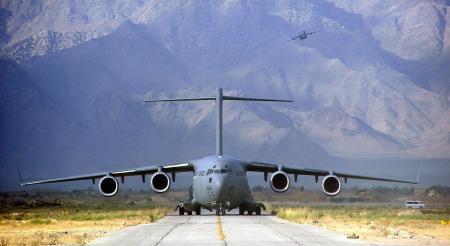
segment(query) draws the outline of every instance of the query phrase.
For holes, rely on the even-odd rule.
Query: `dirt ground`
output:
[[[399,208],[384,208],[385,212],[380,212],[383,208],[323,208],[305,207],[303,208],[278,208],[278,217],[299,223],[316,224],[337,232],[344,233],[350,238],[358,238],[364,241],[375,243],[415,245],[450,245],[450,226],[447,222],[450,216],[449,209],[419,210],[415,210]]]
[[[28,210],[19,212],[3,213],[0,214],[0,245],[45,245],[68,244],[84,244],[105,234],[119,230],[128,226],[152,222],[165,216],[167,209],[144,209],[128,210],[130,209],[98,210],[89,212],[83,211],[68,211],[64,209],[58,208],[56,209],[46,209]]]

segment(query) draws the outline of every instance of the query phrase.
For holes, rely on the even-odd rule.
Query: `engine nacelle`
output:
[[[286,191],[289,189],[290,185],[290,181],[289,177],[285,172],[281,171],[276,171],[278,172],[273,173],[270,180],[270,184],[273,191],[281,193]]]
[[[119,188],[119,184],[115,178],[111,176],[107,175],[107,176],[102,177],[99,182],[99,188],[100,192],[103,196],[110,197],[114,196],[118,192]]]
[[[162,172],[157,172],[151,176],[151,186],[154,191],[158,193],[162,193],[167,191],[169,189],[170,185],[171,182],[169,177],[166,173]]]
[[[322,182],[322,184],[323,192],[328,196],[336,196],[341,190],[341,183],[338,177],[334,175],[328,175],[326,176],[325,176]]]

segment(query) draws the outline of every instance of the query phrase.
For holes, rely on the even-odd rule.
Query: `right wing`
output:
[[[416,181],[401,180],[385,178],[366,176],[337,172],[324,170],[292,167],[282,165],[278,165],[269,163],[257,162],[252,161],[248,163],[245,167],[245,171],[251,171],[268,173],[272,173],[278,171],[278,170],[286,172],[288,174],[292,174],[296,176],[298,175],[315,176],[317,182],[318,176],[326,176],[331,174],[339,177],[344,178],[345,182],[349,179],[373,180],[376,181],[384,181],[401,183],[418,184],[419,177],[421,172],[421,167],[419,170]]]
[[[187,163],[169,164],[161,166],[150,166],[132,169],[108,172],[109,171],[103,172],[92,173],[81,175],[71,176],[59,178],[37,180],[25,182],[22,181],[22,177],[18,168],[21,184],[23,186],[39,184],[50,183],[64,182],[69,181],[88,180],[92,180],[93,183],[97,179],[109,175],[115,177],[136,176],[142,175],[144,179],[145,175],[154,173],[160,171],[171,173],[183,172],[187,172],[194,171],[193,164],[190,162]]]

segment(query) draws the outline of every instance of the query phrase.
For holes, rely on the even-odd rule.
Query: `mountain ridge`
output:
[[[271,161],[310,163],[325,167],[340,158],[450,158],[450,92],[448,36],[448,6],[438,1],[384,1],[374,0],[363,3],[348,0],[330,1],[222,1],[205,4],[195,1],[117,1],[92,2],[38,1],[34,4],[16,1],[2,1],[1,23],[7,27],[0,29],[2,55],[15,67],[11,71],[1,70],[7,83],[2,82],[2,95],[8,103],[2,106],[3,118],[16,120],[18,126],[4,125],[2,129],[5,166],[12,170],[15,163],[28,161],[15,158],[18,149],[26,148],[37,162],[46,162],[48,166],[57,165],[73,171],[77,163],[88,171],[91,163],[99,163],[99,167],[119,168],[143,162],[174,161],[213,153],[214,107],[210,103],[144,104],[144,98],[196,96],[212,96],[217,87],[223,87],[226,94],[294,99],[292,104],[260,104],[226,102],[225,107],[225,152],[248,159],[257,157]],[[7,110],[22,104],[9,93],[11,82],[30,86],[32,80],[40,92],[40,100],[51,102],[52,111],[42,105],[34,107],[29,117],[36,117],[36,125]],[[301,41],[287,41],[303,29],[321,31]],[[33,89],[19,87],[20,92],[33,99]],[[9,128],[20,129],[31,129],[17,133],[18,138],[8,134]],[[40,145],[40,154],[32,149],[33,145]],[[430,45],[415,49],[428,40]],[[39,175],[46,171],[32,168]],[[416,31],[423,35],[415,41]],[[391,6],[395,11],[382,12]],[[15,147],[6,145],[17,140]],[[12,66],[2,63],[2,68]],[[397,39],[399,44],[391,44]]]

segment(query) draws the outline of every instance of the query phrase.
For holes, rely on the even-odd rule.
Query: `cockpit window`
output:
[[[218,174],[223,174],[228,173],[232,174],[233,173],[231,169],[208,169],[208,172],[207,170],[206,175],[209,175],[213,173]]]
[[[232,170],[228,169],[217,169],[213,171],[215,172],[213,173],[219,174],[232,173]]]

